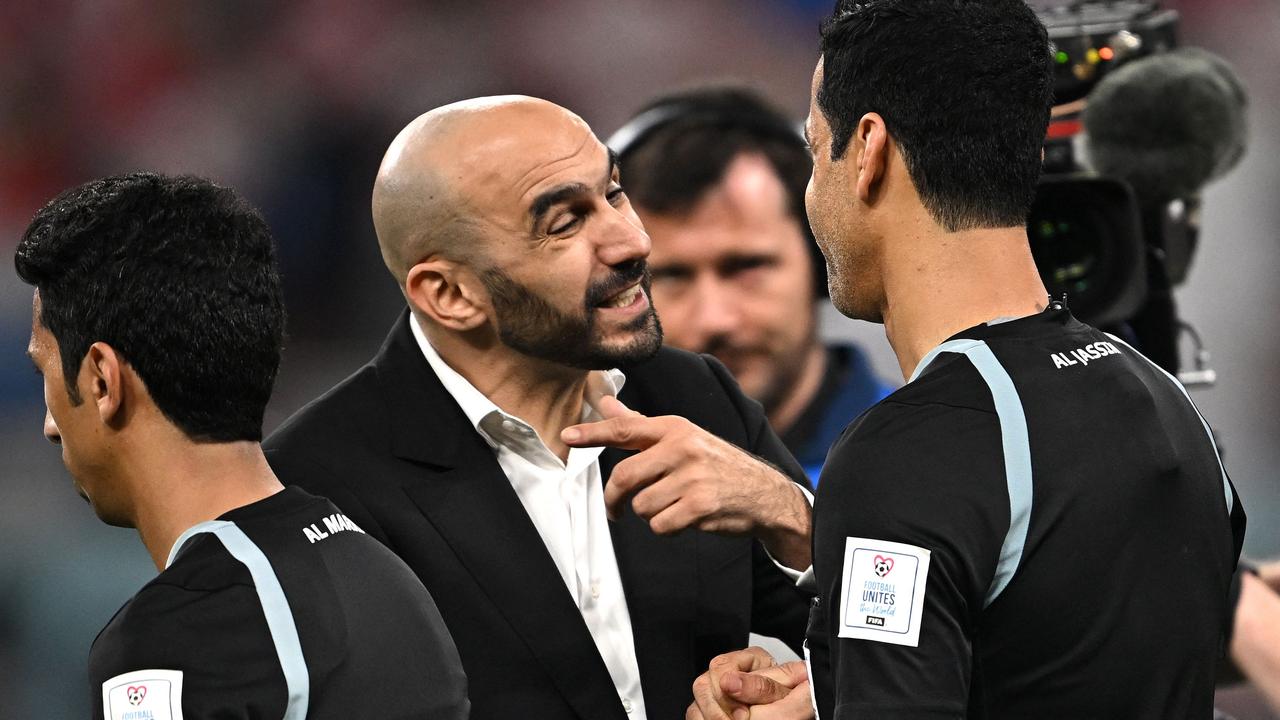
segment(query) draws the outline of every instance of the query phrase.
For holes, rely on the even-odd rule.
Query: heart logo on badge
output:
[[[126,695],[129,703],[135,706],[140,705],[148,692],[146,686],[129,686],[126,691]]]
[[[874,559],[874,570],[878,577],[884,577],[894,568],[894,562],[893,558],[880,555],[876,555]]]

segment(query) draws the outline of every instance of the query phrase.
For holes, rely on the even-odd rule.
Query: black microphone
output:
[[[1198,238],[1198,209],[1200,188],[1236,165],[1245,152],[1247,95],[1239,78],[1223,59],[1198,48],[1182,48],[1137,59],[1106,75],[1090,94],[1083,114],[1084,134],[1080,137],[1083,164],[1100,174],[1124,180],[1133,188],[1139,206],[1147,255],[1145,304],[1126,322],[1149,358],[1173,374],[1181,370],[1178,348],[1180,329],[1173,288],[1186,277]],[[1182,209],[1175,216],[1170,213],[1175,206]]]
[[[1083,161],[1100,174],[1127,180],[1144,209],[1194,195],[1208,182],[1228,172],[1245,153],[1247,93],[1241,81],[1225,60],[1199,48],[1183,48],[1155,54],[1124,64],[1103,78],[1089,95],[1084,114]]]

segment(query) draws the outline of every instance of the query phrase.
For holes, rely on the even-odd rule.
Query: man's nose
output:
[[[52,443],[56,445],[61,445],[61,439],[60,432],[50,412],[46,407],[46,412],[43,425],[43,432],[45,437]]]
[[[616,209],[608,214],[609,222],[604,230],[605,234],[598,251],[600,261],[605,265],[614,266],[648,258],[651,248],[650,239],[638,217],[628,208],[620,210]]]
[[[693,324],[699,336],[700,343],[704,344],[714,338],[733,334],[738,330],[741,323],[740,303],[741,299],[730,285],[719,278],[704,273],[695,283],[694,304],[692,315]]]

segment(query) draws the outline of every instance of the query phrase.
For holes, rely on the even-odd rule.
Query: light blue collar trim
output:
[[[197,534],[208,532],[212,532],[222,527],[233,525],[231,522],[214,520],[201,522],[183,532],[177,539],[169,552],[165,565],[166,569],[172,565],[177,555],[185,543],[192,537]]]
[[[947,341],[932,349],[922,358],[909,378],[908,383],[915,381],[939,355],[946,352],[957,353],[963,353],[972,348],[984,344],[980,341],[965,339]]]

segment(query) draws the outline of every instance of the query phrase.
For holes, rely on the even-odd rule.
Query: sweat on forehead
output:
[[[579,116],[546,100],[522,96],[473,98],[437,108],[415,119],[399,133],[386,152],[374,186],[372,208],[375,227],[385,262],[398,279],[415,263],[433,253],[461,255],[472,238],[468,230],[477,225],[501,221],[502,211],[522,212],[512,204],[527,200],[531,190],[558,166],[599,144]]]

